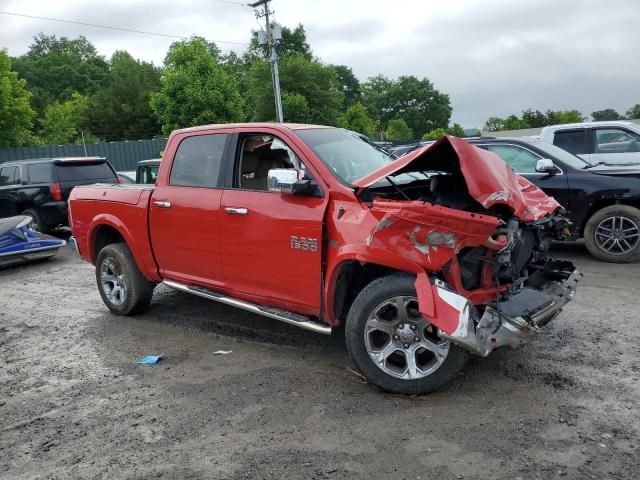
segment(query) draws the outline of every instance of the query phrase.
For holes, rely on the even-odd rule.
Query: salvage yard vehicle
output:
[[[572,223],[570,239],[584,238],[585,244],[590,253],[599,260],[617,263],[628,263],[640,261],[640,165],[593,165],[566,151],[542,141],[528,138],[485,138],[471,141],[475,145],[496,153],[519,174],[523,176],[560,202],[568,212],[567,217]]]
[[[628,164],[640,165],[640,125],[629,121],[598,121],[548,126],[541,129],[540,140],[553,144],[567,151],[584,159],[594,166],[600,163],[617,165]]]
[[[66,245],[65,240],[46,235],[30,229],[29,226],[32,222],[32,218],[28,216],[15,216],[7,218],[0,219],[0,268],[20,264],[52,257],[57,253],[60,247]]]
[[[525,179],[516,175],[498,156],[450,136],[397,160],[346,130],[329,127],[288,124],[205,125],[172,132],[155,185],[99,185],[76,187],[71,194],[70,211],[73,239],[81,257],[94,264],[98,289],[105,304],[114,314],[130,315],[148,308],[157,283],[321,333],[343,325],[349,357],[370,382],[389,392],[428,393],[446,385],[462,368],[469,352],[485,357],[501,346],[518,347],[528,342],[573,299],[580,275],[570,262],[552,259],[546,254],[552,240],[564,238],[570,228],[559,204]]]
[[[141,184],[154,184],[156,180],[161,161],[160,157],[156,159],[151,159],[139,161],[137,165],[136,178],[136,183]]]
[[[30,228],[45,233],[51,232],[55,228],[68,225],[67,200],[73,187],[100,182],[112,183],[117,181],[117,175],[105,158],[99,157],[64,157],[60,158],[45,158],[7,162],[0,164],[0,218],[23,214],[33,218]]]

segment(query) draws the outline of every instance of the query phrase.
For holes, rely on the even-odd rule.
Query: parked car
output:
[[[52,257],[56,254],[60,247],[66,245],[65,240],[60,239],[46,235],[42,233],[31,230],[29,226],[32,222],[32,217],[28,216],[16,216],[12,217],[0,219],[0,268]]]
[[[575,155],[579,156],[593,165],[601,163],[608,164],[640,164],[640,125],[627,121],[604,121],[602,122],[589,122],[549,126],[542,129],[540,136],[541,140],[555,145]]]
[[[95,265],[98,289],[106,306],[117,315],[130,315],[147,309],[157,283],[324,334],[344,323],[347,348],[351,359],[368,380],[385,390],[404,393],[425,393],[447,384],[463,366],[468,352],[484,356],[500,346],[517,347],[531,340],[573,298],[580,275],[570,262],[549,259],[546,252],[553,239],[563,238],[568,224],[558,203],[525,179],[516,175],[499,157],[451,136],[442,138],[432,146],[397,160],[346,130],[328,127],[279,124],[208,125],[175,131],[170,136],[155,186],[92,185],[74,188],[70,201],[73,239],[81,256]]]
[[[161,162],[161,157],[156,159],[145,160],[138,162],[137,166],[136,179],[136,183],[141,184],[155,184],[158,172],[159,167]]]
[[[121,172],[117,172],[117,175],[119,183],[124,184],[132,184],[136,183],[136,171],[119,171]]]
[[[504,138],[472,140],[474,144],[497,154],[518,173],[540,187],[544,192],[558,200],[568,210],[568,217],[573,224],[571,235],[573,239],[584,238],[587,249],[595,257],[602,261],[624,263],[640,261],[640,166],[628,166],[594,165],[555,146],[536,139],[514,138]]]
[[[419,148],[425,145],[427,145],[435,142],[431,141],[423,141],[421,142],[417,142],[409,144],[392,146],[388,149],[390,153],[394,155],[398,158]]]
[[[68,225],[67,208],[67,200],[73,187],[99,182],[108,183],[118,183],[117,175],[105,158],[97,157],[70,157],[66,158],[48,158],[25,160],[0,164],[0,218],[22,214],[30,216],[33,220],[32,228],[44,233],[49,232],[56,227]]]

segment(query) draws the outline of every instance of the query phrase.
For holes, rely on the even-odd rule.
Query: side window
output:
[[[595,153],[612,153],[635,152],[640,152],[640,136],[632,132],[617,128],[599,128],[595,130]]]
[[[39,164],[31,164],[27,166],[28,180],[30,184],[48,183],[52,183],[52,165],[47,163],[41,163]]]
[[[221,164],[228,136],[227,134],[209,134],[189,137],[181,141],[176,152],[170,175],[170,185],[176,186],[203,187],[214,188],[219,186]]]
[[[499,156],[509,165],[513,168],[516,173],[536,173],[536,167],[537,161],[541,159],[541,157],[528,150],[516,145],[488,145],[487,149],[495,153]]]
[[[585,131],[584,129],[577,130],[555,131],[553,144],[575,155],[584,154],[588,153],[587,143],[585,140]]]
[[[18,167],[14,166],[10,167],[4,167],[0,169],[0,186],[5,186],[12,185],[16,183],[16,179]]]
[[[304,165],[290,147],[278,138],[272,135],[263,134],[261,135],[248,135],[240,138],[238,178],[235,184],[242,189],[264,191],[268,191],[267,178],[269,170],[279,168],[295,169],[304,172],[302,176],[307,176]]]

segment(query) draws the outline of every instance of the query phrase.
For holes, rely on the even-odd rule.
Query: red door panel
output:
[[[326,199],[317,197],[299,196],[263,191],[225,190],[222,197],[221,214],[221,246],[225,280],[230,288],[246,293],[290,303],[291,310],[296,310],[296,304],[320,310],[322,228]],[[238,214],[236,210],[227,211],[227,209],[246,209],[246,215]]]
[[[151,237],[155,256],[163,277],[186,283],[195,283],[216,287],[222,280],[222,273],[220,243],[220,203],[222,190],[214,189],[165,186],[155,191],[151,201],[150,214]],[[155,202],[170,202],[170,208],[158,206]]]

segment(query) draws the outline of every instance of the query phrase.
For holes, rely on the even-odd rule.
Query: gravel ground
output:
[[[519,351],[497,351],[486,359],[475,359],[450,387],[431,396],[407,397],[385,394],[360,379],[350,368],[340,333],[327,337],[306,332],[199,298],[158,287],[150,311],[133,318],[110,315],[98,296],[92,267],[66,249],[56,259],[0,272],[0,479],[161,478],[173,479],[390,478],[396,479],[589,478],[631,479],[640,477],[640,313],[640,266],[597,263],[579,246],[565,246],[555,254],[573,260],[586,275],[575,301],[531,344]],[[158,366],[142,366],[134,363],[141,355],[165,353]],[[216,350],[233,350],[229,355],[211,355]]]

